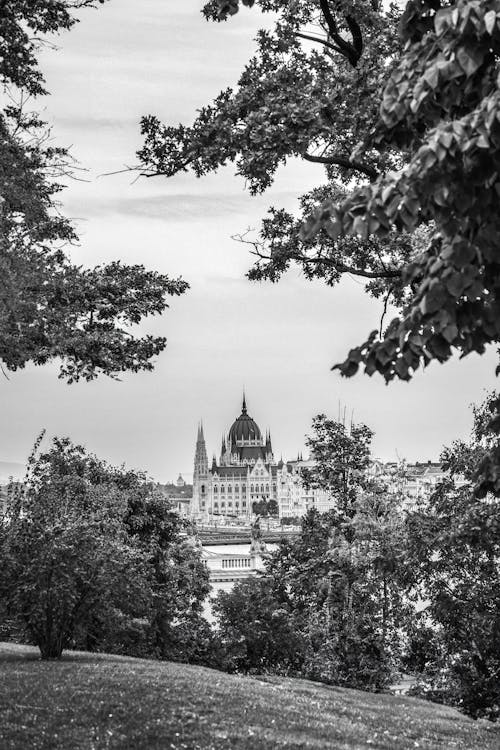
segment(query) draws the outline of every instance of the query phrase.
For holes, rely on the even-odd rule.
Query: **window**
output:
[[[228,494],[231,494],[232,492],[232,486],[230,483],[228,486],[227,492],[228,490]]]
[[[250,488],[250,491],[253,495],[254,491],[254,485],[252,484]]]
[[[225,506],[225,502],[223,501],[221,501],[221,508],[224,508]]]
[[[213,490],[214,494],[217,494],[218,492],[218,486],[216,485],[214,485]]]
[[[242,507],[245,508],[246,508],[246,500],[243,500],[242,503]]]
[[[235,493],[238,494],[239,492],[239,485],[235,485]]]
[[[266,484],[266,492],[268,495],[269,491],[269,484]]]
[[[225,490],[225,486],[223,485],[221,485],[220,490],[221,494],[224,494]]]
[[[204,494],[205,492],[205,486],[203,483],[201,486],[201,493]]]

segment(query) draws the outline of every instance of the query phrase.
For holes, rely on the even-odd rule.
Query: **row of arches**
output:
[[[213,506],[216,511],[219,507],[219,503],[221,508],[225,508],[226,504],[225,500],[218,501],[214,499]],[[244,499],[241,503],[241,508],[246,510],[247,504]],[[234,507],[237,511],[240,506],[239,501],[234,501]],[[230,499],[227,503],[227,508],[232,508],[233,504]]]
[[[258,493],[265,494],[269,494],[270,490],[270,484],[260,484],[262,485],[254,484],[250,484],[250,493],[253,494]],[[214,494],[226,494],[226,485],[220,484],[220,489],[218,485],[214,485],[213,490]],[[227,488],[227,494],[232,494],[233,490],[232,485],[228,483]],[[234,493],[239,494],[240,490],[240,486],[235,484],[234,489]],[[241,490],[241,494],[246,494],[246,485],[242,485]],[[276,493],[276,484],[273,484],[273,493]],[[203,493],[203,486],[202,491]]]

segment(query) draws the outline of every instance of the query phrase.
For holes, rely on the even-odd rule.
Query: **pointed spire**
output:
[[[242,414],[246,415],[247,413],[246,399],[245,395],[245,391],[243,389],[242,411]]]
[[[202,422],[200,421],[198,425],[194,464],[194,475],[197,476],[208,471],[208,462],[206,450],[205,439],[204,439]]]

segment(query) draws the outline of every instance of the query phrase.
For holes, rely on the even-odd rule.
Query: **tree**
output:
[[[395,670],[399,667],[402,650],[401,630],[406,623],[409,612],[403,597],[402,577],[405,543],[401,517],[395,504],[384,513],[377,511],[377,524],[366,524],[367,504],[362,503],[353,518],[332,511],[321,515],[312,509],[303,520],[301,533],[297,539],[281,543],[278,551],[273,554],[267,566],[268,575],[285,593],[295,627],[307,643],[302,673],[309,678],[333,684],[372,690],[384,687]],[[389,513],[393,517],[389,525],[387,518]],[[387,527],[381,532],[383,521]]]
[[[202,616],[203,602],[210,590],[208,571],[201,558],[200,551],[194,548],[189,541],[180,537],[182,523],[178,515],[168,507],[162,494],[151,491],[151,486],[142,484],[132,475],[133,486],[124,520],[128,535],[144,552],[152,570],[153,601],[150,618],[149,651],[159,657],[187,661],[196,660],[197,644],[208,638]]]
[[[229,660],[228,668],[248,672],[260,672],[273,671],[283,674],[297,671],[303,662],[304,654],[304,642],[300,633],[295,630],[289,606],[271,581],[264,578],[253,578],[237,584],[230,592],[219,592],[213,606],[213,611],[217,620],[220,638]]]
[[[269,516],[274,517],[278,515],[279,509],[277,501],[273,499],[265,500],[267,499],[263,498],[259,501],[254,501],[252,504],[252,514],[259,515],[265,518]]]
[[[292,262],[300,264],[307,278],[318,277],[333,286],[345,272],[367,279],[367,291],[397,306],[399,314],[385,329],[383,323],[337,367],[344,376],[352,376],[362,365],[367,374],[381,373],[385,379],[410,379],[415,369],[434,360],[444,362],[457,350],[462,356],[500,341],[497,244],[500,227],[497,220],[500,108],[497,80],[500,37],[500,2],[409,0],[403,13],[374,1],[332,3],[328,0],[297,0],[288,4],[277,0],[246,0],[242,4],[278,14],[273,31],[259,31],[257,52],[245,69],[235,90],[224,90],[211,105],[201,109],[192,127],[162,125],[156,117],[143,118],[144,147],[139,153],[143,173],[168,175],[191,168],[198,177],[232,160],[255,193],[270,185],[277,167],[293,156],[325,165],[328,183],[302,197],[299,217],[275,208],[264,221],[258,238],[249,240],[259,260],[248,276],[276,281]],[[238,11],[239,0],[211,0],[202,10],[207,18],[223,22]]]
[[[354,509],[354,503],[360,492],[368,487],[369,483],[367,472],[371,458],[370,447],[373,433],[366,425],[351,423],[350,427],[344,423],[329,419],[323,413],[313,419],[314,434],[306,440],[315,466],[311,469],[303,469],[302,473],[306,484],[326,490],[337,500],[338,505],[345,513]]]
[[[436,489],[428,505],[413,512],[408,519],[409,545],[408,560],[415,584],[423,600],[428,602],[426,614],[437,633],[442,650],[437,661],[438,670],[432,659],[424,673],[429,682],[432,696],[437,686],[442,692],[442,699],[460,706],[463,710],[476,718],[482,716],[495,720],[500,717],[500,608],[498,593],[500,586],[500,510],[498,496],[490,494],[472,493],[477,470],[493,446],[498,450],[499,436],[491,430],[487,416],[490,407],[496,408],[497,395],[493,394],[479,407],[474,410],[474,427],[470,442],[458,441],[443,451],[442,457],[450,473],[450,478]]]
[[[96,616],[112,616],[121,612],[133,616],[148,610],[150,596],[145,559],[138,549],[127,543],[121,519],[124,509],[124,498],[111,484],[96,480],[96,475],[102,475],[103,466],[92,457],[87,458],[83,450],[65,440],[56,439],[50,451],[32,459],[25,483],[13,488],[1,535],[0,556],[3,572],[0,586],[2,599],[6,604],[7,614],[17,619],[30,641],[39,647],[43,658],[59,658],[64,648],[71,646],[78,634],[87,629]]]
[[[138,155],[142,174],[170,176],[187,169],[200,177],[232,161],[253,194],[261,192],[271,185],[278,167],[297,157],[316,164],[322,169],[321,186],[301,197],[299,215],[272,207],[257,236],[240,235],[240,239],[249,243],[257,259],[248,277],[277,281],[293,262],[298,264],[308,279],[321,278],[332,287],[346,274],[356,275],[366,283],[368,293],[401,306],[412,292],[402,274],[405,266],[425,244],[428,232],[425,228],[415,233],[395,231],[380,237],[374,233],[364,238],[353,236],[332,238],[319,222],[316,232],[302,230],[303,224],[318,204],[342,200],[354,184],[375,180],[382,174],[401,165],[407,157],[396,147],[376,142],[371,136],[385,85],[402,47],[397,30],[401,15],[395,6],[385,7],[376,0],[336,3],[325,0],[298,0],[286,4],[279,0],[259,0],[243,4],[258,6],[263,13],[276,13],[274,29],[258,32],[256,53],[245,68],[235,90],[225,89],[210,105],[201,108],[191,127],[164,125],[155,115],[142,118],[143,146]],[[211,1],[202,9],[207,20],[224,21],[238,10],[238,2]]]
[[[182,524],[158,490],[143,474],[111,467],[68,440],[56,438],[47,453],[33,454],[25,482],[12,488],[7,514],[0,528],[0,560],[4,574],[0,582],[0,597],[7,606],[4,616],[16,618],[31,641],[39,646],[44,658],[59,657],[64,648],[72,646],[143,656],[158,656],[181,659],[196,657],[198,638],[201,643],[208,638],[199,621],[202,602],[208,591],[208,573],[198,553],[180,535]],[[184,643],[190,631],[190,643]]]
[[[47,35],[69,29],[76,23],[75,9],[100,5],[105,0],[39,0],[35,3],[24,0],[11,0],[3,4],[0,24],[1,40],[0,79],[6,87],[16,87],[18,94],[11,93],[12,102],[0,112],[0,169],[2,176],[0,227],[0,271],[2,278],[0,301],[0,362],[6,370],[16,370],[31,362],[41,365],[55,358],[62,360],[60,375],[70,383],[81,378],[89,380],[102,373],[112,376],[124,371],[152,370],[152,358],[165,348],[166,338],[134,335],[132,327],[148,315],[162,313],[167,306],[166,297],[181,294],[189,287],[186,282],[147,270],[141,265],[127,266],[117,262],[87,270],[70,262],[64,252],[64,246],[78,239],[68,220],[61,216],[56,198],[62,187],[61,180],[72,175],[73,166],[67,149],[50,145],[50,132],[37,114],[26,111],[27,98],[46,94],[43,77],[38,65],[37,52]]]
[[[419,364],[447,360],[455,349],[463,356],[473,351],[483,353],[487,344],[499,341],[496,243],[498,236],[498,221],[492,209],[497,200],[498,126],[499,99],[496,85],[499,31],[497,15],[500,5],[496,2],[470,3],[460,0],[455,3],[409,2],[402,20],[401,35],[405,48],[386,85],[373,141],[395,147],[407,152],[410,161],[399,170],[380,177],[372,184],[354,192],[337,207],[325,207],[319,222],[334,238],[346,231],[362,236],[386,234],[394,228],[411,232],[423,225],[433,228],[425,251],[404,268],[404,279],[413,289],[400,317],[393,320],[380,339],[374,331],[364,345],[353,350],[340,370],[349,375],[362,363],[370,374],[378,369],[388,381],[396,376],[407,380]],[[314,220],[304,234],[315,233]]]
[[[344,424],[320,415],[313,420],[314,433],[307,440],[315,464],[306,474],[306,482],[330,492],[336,499],[336,509],[322,515],[313,509],[303,518],[300,537],[282,543],[267,564],[268,574],[286,597],[297,631],[301,633],[307,644],[302,673],[311,678],[334,684],[380,690],[399,666],[403,647],[402,630],[406,626],[411,609],[405,598],[406,582],[405,552],[407,543],[400,497],[368,477],[372,431],[364,425],[352,425],[348,430]]]

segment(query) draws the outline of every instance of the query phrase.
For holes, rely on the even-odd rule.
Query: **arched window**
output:
[[[269,484],[266,484],[266,492],[268,495],[269,491]]]
[[[264,486],[262,483],[261,488],[261,493],[264,494]]]
[[[205,492],[205,486],[203,483],[201,486],[201,493],[204,494]]]
[[[254,485],[252,484],[250,488],[250,491],[253,495],[254,491]]]
[[[228,490],[228,494],[231,494],[232,492],[232,486],[230,483],[228,486],[227,492]]]
[[[224,494],[225,490],[225,486],[223,485],[221,485],[220,490],[221,494]]]
[[[239,485],[235,485],[235,493],[238,494],[239,492]]]
[[[218,492],[218,486],[216,485],[214,485],[213,490],[214,494],[217,494]]]

